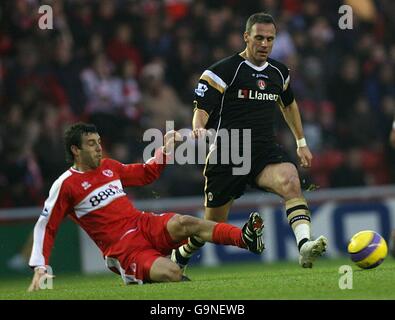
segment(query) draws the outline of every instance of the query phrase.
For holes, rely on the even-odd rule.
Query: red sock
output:
[[[235,226],[225,223],[217,223],[214,227],[213,231],[212,240],[212,241],[217,244],[228,245],[238,246],[236,247],[244,248],[246,247],[242,239],[242,230],[239,228]]]

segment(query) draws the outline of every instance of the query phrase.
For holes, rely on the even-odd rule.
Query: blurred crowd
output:
[[[244,49],[243,34],[246,19],[254,12],[264,11],[273,15],[277,24],[277,36],[271,57],[288,65],[291,71],[291,84],[301,111],[307,141],[315,157],[312,170],[301,171],[304,186],[314,185],[323,188],[390,184],[395,182],[395,152],[389,147],[388,138],[395,112],[395,2],[390,0],[365,1],[285,0],[242,1],[238,0],[129,0],[60,0],[44,1],[53,8],[53,30],[40,30],[38,7],[44,3],[37,0],[7,0],[0,3],[0,207],[41,205],[55,179],[66,169],[62,139],[65,126],[79,120],[96,123],[100,132],[106,155],[126,163],[141,161],[146,142],[142,139],[145,129],[156,128],[165,131],[165,120],[175,120],[175,129],[191,127],[194,88],[201,73],[215,61]],[[162,178],[151,186],[130,190],[131,197],[152,198],[175,196],[202,195],[204,184],[201,165],[176,165],[167,167]],[[295,158],[295,140],[278,112],[278,139]],[[348,3],[353,5],[353,29],[339,29],[339,6]]]

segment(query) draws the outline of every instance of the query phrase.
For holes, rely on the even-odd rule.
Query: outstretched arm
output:
[[[154,156],[145,163],[127,164],[129,165],[122,164],[114,160],[111,160],[117,167],[123,186],[141,186],[149,184],[159,178],[169,158],[173,153],[175,141],[181,141],[181,135],[177,131],[171,130],[164,135],[164,145],[156,150]]]
[[[69,211],[69,209],[72,205],[68,196],[67,188],[64,184],[62,179],[60,177],[51,187],[48,199],[45,202],[43,210],[34,228],[33,245],[31,256],[29,262],[30,267],[34,268],[34,274],[32,282],[28,290],[33,291],[40,289],[40,283],[46,278],[51,278],[52,276],[47,273],[49,266],[49,259],[57,231],[61,222]]]
[[[298,105],[294,99],[288,106],[284,106],[281,100],[279,100],[278,104],[286,122],[291,130],[295,138],[297,145],[297,153],[301,161],[301,166],[306,168],[311,167],[312,158],[313,158],[311,153],[308,147],[304,136],[303,127],[299,110]]]

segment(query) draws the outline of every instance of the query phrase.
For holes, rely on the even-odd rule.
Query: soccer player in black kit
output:
[[[288,221],[294,233],[300,255],[299,262],[302,267],[311,268],[315,259],[326,251],[327,239],[322,236],[311,240],[310,215],[308,205],[302,193],[300,181],[296,166],[275,141],[274,126],[275,109],[279,107],[296,140],[297,152],[301,166],[307,168],[311,167],[312,155],[305,140],[300,114],[290,84],[289,69],[284,64],[269,58],[276,35],[276,26],[272,17],[264,13],[255,13],[248,18],[244,35],[246,47],[243,52],[235,54],[216,63],[202,73],[195,91],[193,123],[193,135],[196,139],[206,137],[208,129],[215,128],[217,133],[221,129],[251,129],[251,169],[248,174],[240,175],[233,174],[234,165],[221,163],[220,158],[216,165],[211,157],[218,157],[219,152],[210,152],[207,158],[204,173],[206,181],[205,188],[205,219],[221,222],[227,221],[229,211],[234,200],[242,195],[247,184],[279,195],[283,200]],[[193,253],[205,244],[198,237],[190,237],[187,243],[172,252],[171,259],[182,267],[186,266]],[[216,139],[210,150],[227,148]]]

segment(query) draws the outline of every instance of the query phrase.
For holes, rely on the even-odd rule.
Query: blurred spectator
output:
[[[301,101],[301,111],[303,114],[303,124],[305,137],[308,142],[309,140],[309,146],[310,150],[314,153],[320,152],[322,149],[322,128],[319,123],[317,117],[318,110],[316,105],[311,101]]]
[[[328,101],[322,101],[318,108],[318,120],[320,124],[322,135],[322,147],[326,149],[334,149],[337,145],[336,129],[335,108],[333,104]]]
[[[119,20],[119,11],[117,7],[116,1],[108,0],[103,0],[98,3],[98,7],[97,14],[94,19],[95,30],[103,36],[105,43],[109,42],[111,36],[114,34],[117,23]],[[93,4],[89,4],[90,7],[93,7]]]
[[[123,110],[125,116],[135,121],[139,122],[142,114],[142,108],[141,103],[142,95],[139,84],[136,79],[136,69],[134,63],[130,61],[126,61],[121,65],[122,91],[122,104]]]
[[[43,179],[43,193],[45,196],[49,194],[49,189],[51,186],[51,182],[59,176],[59,172],[62,172],[66,170],[66,164],[64,160],[65,154],[65,150],[60,142],[63,134],[62,129],[63,127],[61,122],[59,122],[59,117],[58,110],[51,105],[47,105],[42,110],[39,120],[40,126],[38,136],[33,147],[34,152],[36,156],[37,162],[40,168]]]
[[[362,166],[361,151],[358,149],[352,149],[346,152],[346,157],[344,162],[331,173],[330,181],[331,187],[350,187],[363,186],[367,185],[368,181]]]
[[[79,54],[84,51],[84,46],[89,43],[90,35],[94,33],[95,28],[94,24],[95,20],[93,9],[93,6],[87,2],[83,1],[77,1],[70,7],[68,12],[70,21],[70,29],[76,46],[79,50]]]
[[[271,55],[272,58],[281,61],[287,61],[289,56],[292,56],[296,54],[296,49],[288,29],[287,29],[284,24],[281,20],[276,23],[277,31],[275,45],[273,48]]]
[[[395,165],[394,167],[395,159],[395,98],[390,96],[384,96],[382,102],[382,109],[383,113],[382,124],[382,139],[385,139],[386,143],[385,144],[385,152],[388,168],[389,166],[389,171],[391,175],[391,181],[395,181]]]
[[[107,50],[108,57],[116,64],[124,63],[126,60],[132,62],[136,68],[136,72],[138,75],[142,67],[142,59],[139,50],[132,45],[133,39],[133,30],[130,25],[126,24],[120,24],[117,28],[113,39],[111,39],[108,45]]]
[[[53,70],[55,78],[63,88],[65,92],[67,101],[70,106],[71,111],[74,117],[78,118],[84,111],[85,103],[86,103],[81,81],[79,76],[82,66],[73,56],[72,45],[69,41],[64,38],[59,38],[54,53],[54,61]]]
[[[87,101],[85,109],[85,115],[89,121],[95,124],[100,130],[104,142],[109,144],[124,139],[129,131],[128,126],[133,125],[132,121],[134,117],[138,117],[138,115],[133,114],[135,105],[140,99],[137,85],[130,76],[133,76],[133,70],[124,70],[124,79],[114,73],[115,66],[110,62],[104,54],[99,54],[94,60],[92,65],[82,71],[81,78]],[[128,114],[132,119],[128,118]]]
[[[167,57],[172,54],[172,46],[174,41],[174,37],[171,33],[174,27],[174,22],[167,18],[163,20],[153,17],[145,20],[143,26],[143,32],[144,32],[141,46],[143,55],[145,61],[151,61],[155,56]]]
[[[349,122],[347,129],[347,134],[343,136],[343,140],[342,144],[348,149],[353,147],[369,149],[376,149],[380,146],[377,146],[378,138],[378,130],[377,132],[378,125],[376,117],[376,114],[372,112],[371,108],[368,101],[365,97],[361,96],[355,103],[353,107],[353,112],[352,121]]]
[[[114,66],[107,58],[104,54],[101,54],[96,57],[91,66],[83,70],[81,74],[81,78],[87,99],[86,113],[90,114],[103,113],[112,114],[116,113],[121,106],[122,100],[122,88],[120,79],[113,75]]]
[[[190,39],[182,39],[177,43],[176,54],[170,59],[169,63],[168,70],[173,70],[177,69],[177,72],[169,72],[169,79],[172,84],[177,91],[180,92],[184,102],[189,104],[193,96],[193,92],[188,92],[187,89],[188,82],[186,80],[191,73],[196,69],[195,63],[197,50]]]
[[[355,102],[362,91],[360,71],[358,64],[358,60],[354,57],[348,56],[343,59],[339,68],[338,69],[338,73],[332,81],[328,83],[328,87],[329,98],[331,98],[336,107],[336,117],[340,124],[346,126],[346,121],[353,119],[352,108]]]
[[[33,121],[26,122],[21,113],[18,109],[18,105],[13,105],[10,110],[6,119],[6,124],[2,130],[5,135],[2,142],[2,156],[0,159],[0,190],[0,206],[5,207],[24,206],[28,206],[34,203],[38,204],[41,203],[43,195],[42,184],[43,182],[41,172],[32,149],[32,144],[37,134],[38,124]]]
[[[144,106],[144,109],[147,114],[146,123],[146,127],[160,129],[163,133],[166,128],[166,121],[174,121],[175,129],[183,128],[189,126],[191,115],[192,112],[182,104],[173,88],[166,84],[164,80],[164,70],[163,63],[158,60],[146,65],[142,71],[143,98],[142,102]]]

